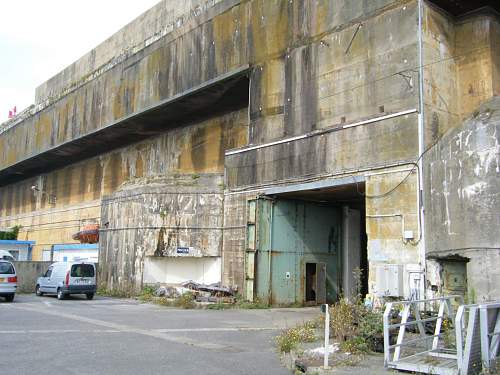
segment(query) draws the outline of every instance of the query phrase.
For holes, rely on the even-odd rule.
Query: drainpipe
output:
[[[418,200],[419,220],[418,220],[421,250],[419,252],[419,258],[420,267],[424,275],[424,285],[423,287],[424,299],[426,295],[425,278],[426,261],[425,263],[425,231],[424,208],[424,186],[423,155],[425,146],[424,137],[424,61],[423,38],[423,5],[424,0],[418,0],[418,54],[419,76],[419,102],[418,125],[418,140],[419,156],[418,165],[419,169],[418,180],[419,189]]]

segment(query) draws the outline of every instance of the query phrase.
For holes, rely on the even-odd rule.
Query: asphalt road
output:
[[[0,374],[66,374],[219,374],[290,374],[281,366],[273,345],[273,337],[282,329],[317,316],[317,309],[224,310],[182,310],[141,303],[133,300],[96,297],[92,302],[78,296],[62,301],[50,296],[16,295],[15,303],[6,303],[0,297]]]

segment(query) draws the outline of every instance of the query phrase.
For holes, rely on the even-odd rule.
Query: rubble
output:
[[[235,295],[236,291],[231,288],[222,286],[220,283],[206,284],[201,284],[190,280],[180,284],[184,287],[192,291],[202,292],[206,292],[210,293],[210,296],[220,297],[231,296]]]

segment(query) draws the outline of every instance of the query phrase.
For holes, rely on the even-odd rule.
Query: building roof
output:
[[[71,250],[89,250],[93,249],[98,250],[98,244],[60,244],[52,246],[54,251]]]
[[[7,244],[24,245],[33,245],[37,242],[35,241],[27,241],[9,240],[0,240],[0,245],[3,244]]]

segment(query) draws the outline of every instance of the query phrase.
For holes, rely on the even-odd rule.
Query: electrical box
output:
[[[376,293],[380,296],[403,297],[404,293],[403,265],[385,264],[387,265],[380,265],[376,266]]]
[[[405,230],[404,233],[404,239],[406,240],[410,240],[414,239],[414,235],[412,230]]]

